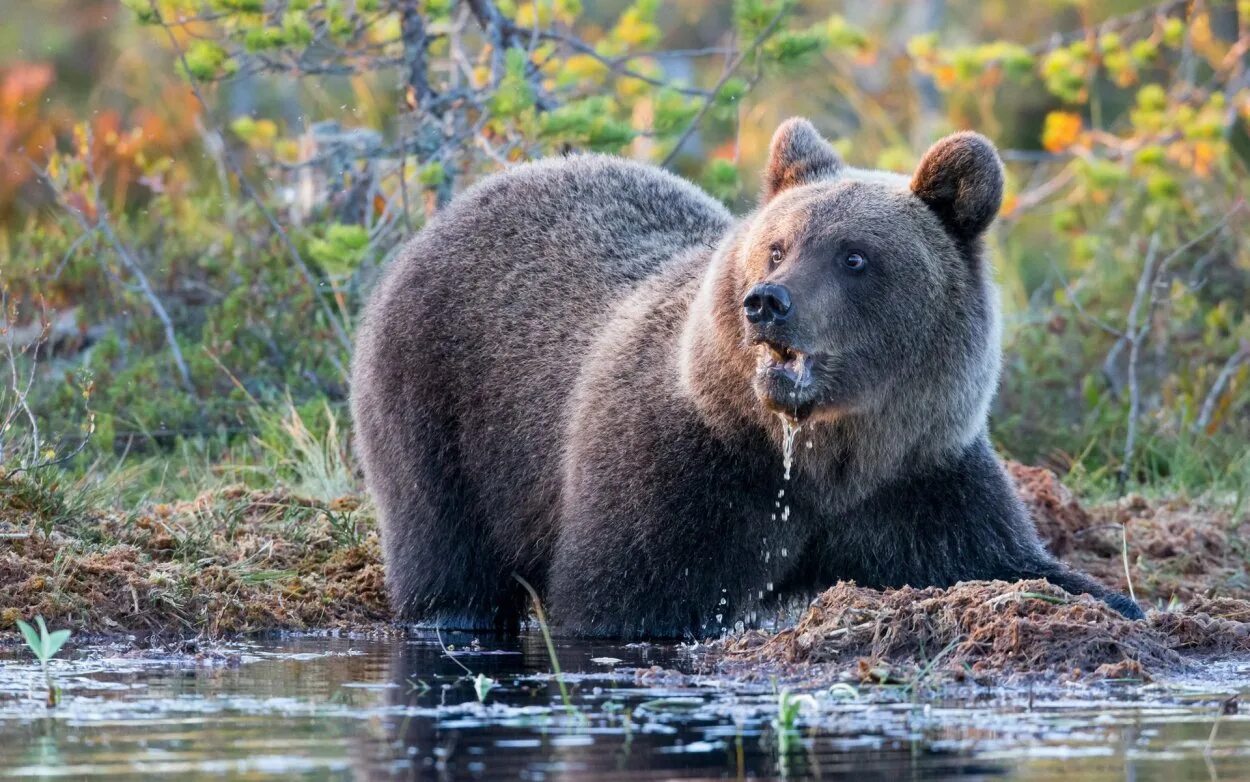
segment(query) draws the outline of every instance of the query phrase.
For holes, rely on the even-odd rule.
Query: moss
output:
[[[165,504],[152,503],[131,514],[110,510],[84,509],[76,525],[62,521],[46,533],[37,529],[18,535],[0,556],[0,618],[40,616],[70,624],[89,634],[206,635],[214,637],[262,631],[346,627],[360,629],[384,626],[388,617],[378,539],[371,517],[352,496],[327,504],[279,491],[257,492],[234,486],[205,493],[189,501]],[[28,496],[32,490],[9,488],[0,519],[10,530],[30,530],[30,506],[15,499]],[[346,508],[353,512],[353,535],[341,534],[341,515]],[[8,632],[13,623],[5,620],[1,629]]]

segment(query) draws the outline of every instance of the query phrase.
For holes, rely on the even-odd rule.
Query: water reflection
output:
[[[14,656],[0,659],[0,776],[245,778],[500,778],[761,777],[882,779],[955,777],[1041,779],[1250,779],[1250,720],[1239,714],[1223,715],[1214,743],[1210,732],[1221,698],[1250,677],[1250,668],[1230,664],[1191,690],[1152,688],[1091,689],[1054,687],[1035,693],[947,693],[941,701],[914,700],[901,691],[867,690],[857,698],[818,697],[804,703],[792,732],[774,726],[779,700],[770,685],[729,682],[708,671],[698,654],[672,647],[561,641],[556,646],[570,686],[573,709],[562,703],[540,635],[506,639],[451,633],[442,638],[463,667],[497,682],[480,702],[473,678],[445,655],[434,635],[384,641],[318,637],[234,645],[204,659],[131,654],[108,646],[79,651],[55,670],[65,692],[64,706],[50,713],[39,704],[37,667]]]

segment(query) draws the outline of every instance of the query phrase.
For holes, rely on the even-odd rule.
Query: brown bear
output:
[[[413,238],[387,270],[365,312],[354,359],[352,401],[358,451],[380,513],[391,604],[402,618],[461,628],[516,628],[527,607],[515,573],[538,585],[556,625],[577,634],[664,637],[711,636],[781,601],[849,579],[870,587],[949,585],[962,580],[1046,578],[1071,592],[1093,594],[1132,618],[1142,614],[1131,600],[1064,566],[1045,551],[988,441],[987,416],[1001,361],[997,294],[981,239],[1000,207],[1004,172],[994,147],[979,134],[959,133],[935,143],[912,176],[850,168],[805,119],[791,119],[774,134],[759,208],[738,221],[698,188],[660,169],[612,157],[576,156],[516,166],[469,188]]]

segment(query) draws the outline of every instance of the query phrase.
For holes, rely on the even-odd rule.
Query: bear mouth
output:
[[[772,379],[785,381],[793,392],[811,386],[813,361],[811,356],[791,347],[763,341],[760,345],[758,368],[760,373]]]

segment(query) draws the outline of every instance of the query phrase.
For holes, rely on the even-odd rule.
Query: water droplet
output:
[[[794,423],[789,419],[784,416],[780,416],[782,422],[783,434],[783,453],[784,479],[788,482],[790,479],[794,456],[794,448],[795,440],[803,425]]]

